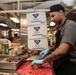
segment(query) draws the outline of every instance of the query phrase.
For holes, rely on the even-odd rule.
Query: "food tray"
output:
[[[11,61],[12,62],[5,62],[7,61],[2,62],[0,61],[0,69],[8,69],[17,70],[21,65],[22,63],[23,65],[23,58],[18,57],[6,56],[5,58],[17,59],[15,58],[19,59],[17,58],[21,59],[15,62]],[[3,58],[4,60],[3,56],[1,60],[1,57],[0,58],[1,61]]]
[[[18,56],[14,56],[10,55],[0,54],[0,59],[2,59],[8,57],[16,57],[23,58],[23,55]]]

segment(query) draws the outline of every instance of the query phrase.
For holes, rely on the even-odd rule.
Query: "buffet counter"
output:
[[[1,75],[9,75],[8,73],[18,73],[18,74],[22,74],[22,75],[53,75],[52,67],[51,68],[49,63],[44,63],[44,64],[42,64],[42,66],[39,68],[38,69],[35,69],[33,68],[31,63],[32,61],[26,61],[26,60],[24,60],[22,57],[19,57],[19,59],[16,57],[17,58],[13,57],[13,59],[12,59],[12,57],[7,56],[7,59],[4,58],[2,61],[2,62],[0,62],[0,72],[2,72],[2,74]],[[6,62],[4,62],[5,60],[8,60]],[[7,74],[4,74],[4,73],[7,73]],[[21,60],[20,58],[22,58]],[[8,58],[10,58],[8,59]],[[12,60],[11,59],[12,59]],[[13,60],[14,59],[14,60]],[[3,60],[4,60],[4,61]],[[12,62],[13,61],[13,62]],[[11,74],[10,75],[11,75]],[[17,74],[16,75],[17,75]]]
[[[17,71],[13,70],[0,70],[1,73],[0,74],[3,75],[53,75],[52,69],[51,68],[49,64],[48,63],[44,63],[41,68],[37,69],[33,69],[31,66],[31,62],[24,62],[18,69]]]
[[[53,75],[52,66],[51,68],[49,63],[46,63],[42,64],[42,66],[40,68],[36,69],[33,68],[31,64],[32,60],[36,59],[40,59],[41,57],[39,54],[40,51],[33,50],[27,49],[25,47],[25,49],[21,46],[17,47],[19,46],[15,47],[14,48],[14,49],[9,50],[9,54],[7,55],[0,54],[0,75]],[[25,59],[29,58],[28,59],[28,60]]]

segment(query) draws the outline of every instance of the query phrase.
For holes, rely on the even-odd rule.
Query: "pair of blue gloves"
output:
[[[40,54],[42,57],[43,58],[49,53],[49,49],[45,49],[44,51],[40,52]],[[34,60],[32,61],[32,65],[35,64],[43,64],[44,63],[42,59],[40,60]]]

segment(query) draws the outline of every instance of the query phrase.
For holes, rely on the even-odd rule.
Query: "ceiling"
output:
[[[49,8],[50,6],[54,4],[61,4],[61,0],[0,0],[0,11],[1,9],[0,14],[5,17],[10,17],[10,15],[15,16],[13,17],[19,18],[20,15],[25,14],[29,12],[38,11],[46,11],[48,14]],[[71,7],[69,8],[65,6],[64,6],[66,9],[66,14],[68,18],[73,20],[76,21],[76,16],[75,18],[76,14],[76,6],[73,6],[71,9]],[[11,25],[11,27],[15,27],[18,25],[12,22]],[[75,4],[76,5],[76,1]],[[48,15],[47,16],[48,18]],[[49,22],[48,23],[49,25]]]

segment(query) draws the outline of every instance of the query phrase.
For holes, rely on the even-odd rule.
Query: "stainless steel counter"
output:
[[[24,74],[15,72],[9,73],[4,72],[6,73],[3,72],[0,72],[0,75],[24,75]]]
[[[7,73],[11,73],[16,72],[16,70],[12,70],[6,69],[0,69],[0,72]]]

